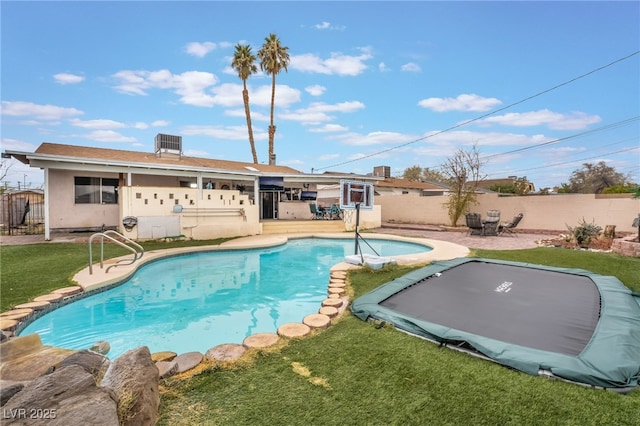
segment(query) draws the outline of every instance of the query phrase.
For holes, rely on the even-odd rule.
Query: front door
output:
[[[279,193],[275,191],[261,191],[261,219],[278,219],[278,211]]]

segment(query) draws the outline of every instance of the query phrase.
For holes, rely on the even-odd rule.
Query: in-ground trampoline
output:
[[[542,374],[582,384],[624,391],[637,387],[640,376],[640,295],[635,294],[614,277],[595,274],[585,270],[556,268],[522,263],[479,259],[462,258],[449,261],[437,262],[396,279],[355,300],[351,307],[352,312],[362,320],[372,319],[390,323],[401,330],[454,348],[461,349],[529,374]]]

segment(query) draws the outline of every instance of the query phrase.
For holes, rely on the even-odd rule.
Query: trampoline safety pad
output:
[[[387,283],[355,300],[350,309],[362,320],[373,319],[385,321],[404,331],[440,343],[458,345],[464,343],[475,352],[496,362],[532,374],[547,374],[566,380],[598,387],[625,389],[637,387],[640,376],[640,295],[634,294],[615,277],[598,275],[588,271],[484,259],[462,258],[431,264]]]

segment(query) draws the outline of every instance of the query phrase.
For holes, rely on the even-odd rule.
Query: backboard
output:
[[[365,210],[372,210],[374,202],[374,188],[372,183],[369,183],[360,181],[340,180],[340,209],[346,210],[355,209],[358,204],[359,208]]]

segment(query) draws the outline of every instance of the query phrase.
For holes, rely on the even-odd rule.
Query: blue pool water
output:
[[[194,351],[205,352],[210,348],[223,343],[240,343],[249,335],[261,332],[275,333],[279,326],[292,322],[301,322],[306,315],[317,312],[327,295],[330,268],[354,252],[354,241],[350,239],[332,239],[309,238],[292,240],[281,246],[262,249],[204,252],[171,257],[150,263],[140,268],[133,277],[121,285],[79,300],[57,309],[32,322],[20,334],[39,333],[43,344],[72,349],[85,349],[100,341],[106,341],[112,346],[108,356],[113,359],[130,349],[145,345],[153,352],[168,351],[179,353]],[[431,249],[422,245],[398,241],[367,239],[368,243],[382,256],[390,256],[423,252]],[[366,244],[361,244],[363,253],[373,253]]]

